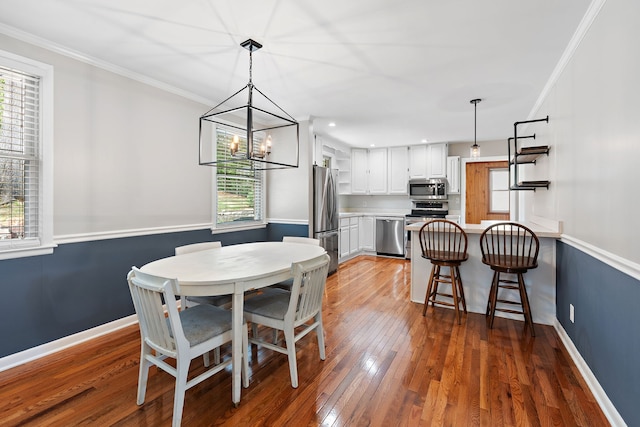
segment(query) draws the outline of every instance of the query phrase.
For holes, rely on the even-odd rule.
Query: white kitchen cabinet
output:
[[[368,153],[366,149],[351,149],[351,194],[367,194],[368,186]]]
[[[425,144],[423,145],[409,146],[409,179],[418,178],[428,178],[427,157],[427,145]]]
[[[449,194],[460,194],[460,156],[447,156],[447,169],[448,191]]]
[[[339,246],[339,250],[340,258],[348,257],[350,250],[350,244],[349,239],[350,235],[349,230],[349,225],[350,223],[349,218],[340,218],[340,231]]]
[[[448,154],[447,143],[428,144],[428,178],[446,178],[447,170],[447,156]]]
[[[388,149],[388,194],[407,194],[407,187],[409,164],[409,154],[408,147],[392,147]]]
[[[352,149],[351,156],[351,194],[387,194],[387,148],[379,148],[377,149]]]
[[[387,148],[368,149],[368,194],[387,194]]]
[[[352,217],[348,219],[350,220],[349,229],[349,254],[356,254],[359,250],[359,217]]]
[[[375,218],[372,216],[365,216],[360,217],[359,226],[359,241],[360,249],[364,251],[375,251]]]

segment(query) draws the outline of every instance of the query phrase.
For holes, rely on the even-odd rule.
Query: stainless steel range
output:
[[[414,200],[412,203],[412,208],[411,213],[405,216],[405,226],[420,222],[426,222],[435,219],[445,219],[446,215],[448,215],[448,200],[428,201],[422,201]],[[405,258],[410,259],[411,257],[411,232],[407,231],[405,254]]]

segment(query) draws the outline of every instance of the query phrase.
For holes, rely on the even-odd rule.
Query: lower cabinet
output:
[[[340,220],[340,229],[339,248],[339,252],[340,258],[344,258],[348,256],[350,252],[350,243],[349,222],[349,218],[344,218]]]
[[[356,216],[340,219],[339,255],[341,260],[347,259],[363,251],[371,252],[375,251],[375,216]]]
[[[359,218],[357,217],[350,218],[349,233],[349,254],[356,254],[359,250]]]
[[[371,216],[361,216],[359,224],[359,239],[360,249],[364,251],[375,251],[375,217]]]

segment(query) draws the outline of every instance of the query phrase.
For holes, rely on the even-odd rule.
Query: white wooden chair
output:
[[[292,264],[292,271],[294,280],[291,292],[276,288],[265,288],[262,293],[253,296],[245,301],[244,308],[245,321],[252,323],[252,336],[250,342],[287,355],[289,364],[292,387],[298,388],[298,380],[295,343],[315,328],[321,361],[325,359],[324,334],[322,319],[322,300],[328,272],[329,256],[325,254],[311,260]],[[278,330],[283,330],[285,338],[285,348],[259,339],[257,333],[257,325],[261,325]],[[300,328],[296,333],[296,328]]]
[[[283,242],[295,243],[312,244],[317,246],[321,245],[319,239],[311,238],[307,237],[289,236],[284,236],[283,238]]]
[[[230,305],[232,299],[230,295],[222,295],[220,296],[181,296],[181,309],[185,309],[196,304],[207,304],[218,306],[226,306]],[[175,248],[175,255],[179,255],[184,254],[221,247],[221,242],[217,241],[213,241],[209,242],[204,242],[180,246]]]
[[[305,237],[291,236],[283,236],[283,242],[288,243],[298,243],[314,245],[319,246],[320,244],[319,239]],[[283,289],[288,291],[292,291],[291,290],[292,285],[294,280],[290,279],[285,281],[277,283],[278,284],[271,285],[271,287]]]
[[[176,378],[173,411],[173,426],[179,426],[181,422],[185,395],[186,390],[221,371],[231,364],[231,359],[208,369],[191,380],[187,380],[191,360],[202,355],[206,357],[209,351],[232,340],[232,315],[230,311],[206,304],[196,306],[178,313],[176,305],[174,288],[178,289],[178,281],[147,274],[133,266],[127,277],[132,298],[138,318],[141,336],[141,356],[138,381],[137,404],[143,405],[145,398],[149,367],[154,364]],[[242,368],[243,386],[248,388],[248,365],[246,353],[248,345],[246,324],[243,324],[242,338],[243,342]],[[176,359],[176,368],[164,361],[167,357]],[[165,317],[162,298],[167,302],[166,307],[169,317]]]

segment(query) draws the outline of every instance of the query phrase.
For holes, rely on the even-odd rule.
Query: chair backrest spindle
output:
[[[457,224],[446,220],[437,219],[428,222],[423,225],[419,233],[419,239],[423,257],[430,259],[441,259],[445,258],[456,259],[466,258],[467,246],[467,236],[463,229]]]
[[[511,265],[515,268],[518,266],[531,266],[530,268],[537,266],[537,259],[539,251],[539,241],[534,232],[527,227],[518,223],[505,222],[494,224],[487,228],[480,236],[480,245],[484,264]]]
[[[292,266],[293,269],[294,281],[291,291],[291,303],[286,316],[293,316],[295,325],[305,322],[316,315],[321,309],[329,264],[329,255],[324,255],[305,262],[297,263]]]

